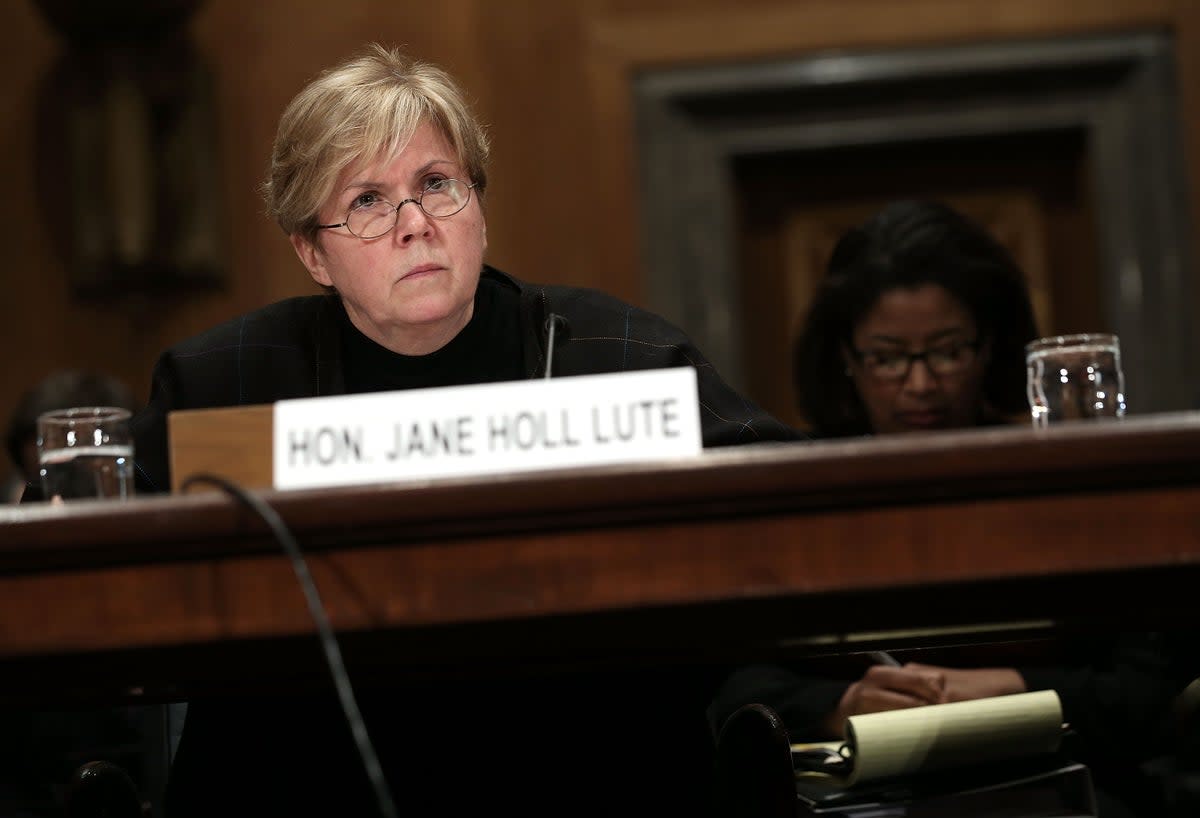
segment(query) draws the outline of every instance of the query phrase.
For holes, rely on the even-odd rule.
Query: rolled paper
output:
[[[1056,691],[1048,690],[853,716],[846,721],[846,743],[852,760],[846,786],[896,776],[1051,753],[1058,749],[1062,738],[1062,707]]]

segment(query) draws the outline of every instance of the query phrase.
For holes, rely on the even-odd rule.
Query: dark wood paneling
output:
[[[1180,86],[1190,133],[1196,134],[1199,75],[1194,68],[1200,16],[1188,0],[1016,1],[998,5],[990,0],[813,0],[803,3],[755,0],[752,13],[734,0],[704,2],[601,0],[565,4],[555,0],[496,3],[491,0],[457,0],[440,4],[436,15],[414,14],[412,5],[349,0],[332,9],[317,0],[252,3],[207,0],[195,19],[192,34],[216,81],[232,285],[217,295],[188,297],[168,306],[144,301],[101,307],[71,302],[53,237],[34,212],[39,182],[33,177],[33,116],[37,84],[63,47],[29,3],[8,4],[2,14],[9,35],[4,64],[6,128],[0,162],[7,183],[0,199],[7,226],[6,297],[0,315],[11,354],[0,394],[0,416],[6,416],[21,390],[55,367],[80,364],[106,369],[144,394],[154,356],[162,346],[228,316],[283,296],[312,290],[279,231],[262,216],[257,191],[277,117],[286,101],[313,73],[372,38],[403,44],[422,56],[447,64],[463,79],[493,129],[496,186],[489,201],[493,260],[522,276],[598,286],[637,302],[643,296],[630,92],[630,76],[648,66],[766,57],[836,48],[867,48],[1161,27],[1174,29],[1180,44]],[[566,191],[559,201],[555,179]],[[553,198],[552,208],[535,204]]]

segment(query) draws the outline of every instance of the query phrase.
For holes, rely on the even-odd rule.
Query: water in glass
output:
[[[1041,339],[1027,346],[1028,397],[1034,426],[1040,428],[1061,421],[1101,418],[1122,418],[1126,410],[1124,383],[1118,342],[1115,336],[1087,335]]]

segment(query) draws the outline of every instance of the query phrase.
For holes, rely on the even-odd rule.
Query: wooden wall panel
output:
[[[3,226],[4,258],[0,270],[4,298],[0,298],[0,324],[5,351],[0,390],[0,424],[5,424],[20,391],[62,361],[74,361],[83,366],[114,368],[126,373],[128,362],[138,356],[137,341],[128,309],[115,310],[74,303],[70,300],[60,257],[54,243],[54,232],[43,217],[39,197],[52,191],[46,190],[35,174],[36,138],[34,112],[43,78],[58,57],[60,45],[30,2],[6,4],[0,14],[7,42],[0,52],[0,113],[5,126],[0,129],[0,222]]]
[[[477,46],[474,52],[481,81],[476,90],[482,115],[493,137],[493,163],[487,205],[489,236],[488,256],[492,263],[520,278],[607,288],[605,278],[590,261],[596,244],[606,241],[603,221],[597,220],[586,171],[594,159],[590,145],[588,106],[581,64],[580,11],[575,4],[541,0],[537,2],[495,3],[480,2]]]
[[[989,0],[605,0],[447,0],[432,11],[420,3],[343,0],[333,6],[319,0],[207,0],[192,23],[193,39],[215,76],[232,281],[226,290],[169,304],[131,300],[115,306],[73,303],[50,234],[34,210],[39,181],[33,177],[33,109],[36,85],[63,46],[27,0],[0,10],[8,41],[0,59],[5,85],[0,104],[10,125],[0,136],[0,165],[6,181],[0,199],[6,234],[5,294],[0,313],[10,354],[0,392],[0,419],[7,416],[22,389],[53,368],[75,364],[108,369],[145,395],[152,363],[159,348],[218,320],[283,296],[313,291],[279,231],[262,216],[257,191],[278,114],[287,100],[314,72],[373,38],[406,45],[416,54],[443,63],[462,79],[491,127],[496,156],[488,204],[490,258],[518,276],[596,286],[639,302],[642,276],[629,78],[650,66],[713,60],[746,59],[845,47],[881,47],[1153,27],[1174,27],[1180,46],[1180,79],[1190,146],[1200,144],[1200,14],[1191,0],[1013,0],[999,5]],[[1200,169],[1192,165],[1193,189],[1200,189]]]

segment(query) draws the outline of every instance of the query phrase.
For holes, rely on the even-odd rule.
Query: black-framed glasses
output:
[[[936,376],[951,376],[960,374],[972,364],[980,345],[978,340],[957,342],[933,347],[921,352],[911,352],[887,349],[867,350],[851,349],[852,353],[871,375],[882,380],[902,380],[908,377],[914,362],[923,361],[929,371]]]
[[[384,198],[374,198],[368,201],[357,200],[351,206],[343,222],[335,224],[317,225],[317,229],[331,229],[345,227],[354,235],[363,239],[377,238],[391,231],[398,222],[400,208],[409,203],[414,203],[427,216],[433,218],[446,218],[457,214],[467,206],[475,183],[468,184],[458,179],[448,178],[432,181],[416,198],[407,198],[394,205]]]

